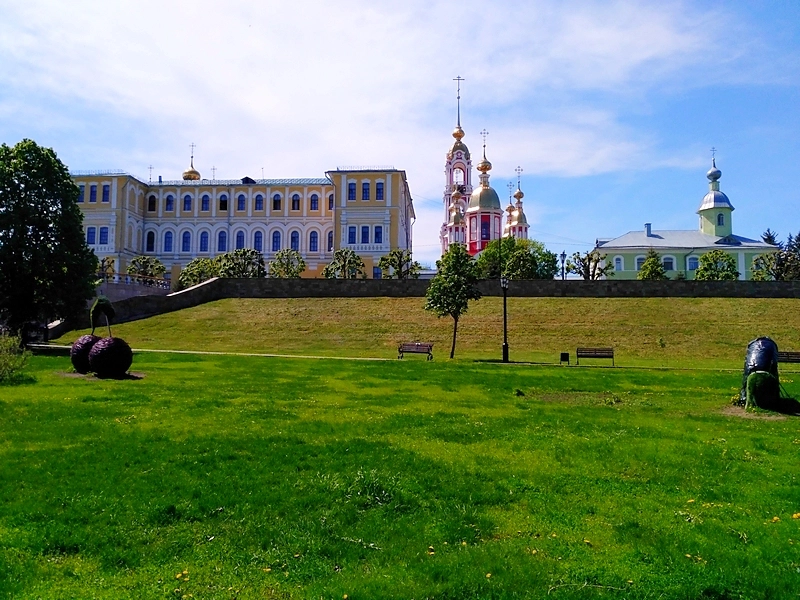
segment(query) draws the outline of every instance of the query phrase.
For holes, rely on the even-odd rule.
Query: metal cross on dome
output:
[[[517,172],[518,180],[517,185],[518,189],[521,189],[520,184],[521,178],[521,174],[524,170],[519,165],[515,170],[516,174]]]
[[[714,147],[712,147],[711,150],[712,155],[712,159],[715,159],[716,148]]]
[[[489,134],[489,132],[484,128],[480,133],[483,139],[483,152],[484,160],[486,157],[486,151],[485,153],[486,147],[486,138]]]
[[[509,192],[509,201],[511,204],[511,198],[513,194],[514,186],[513,182],[509,181],[507,185]]]

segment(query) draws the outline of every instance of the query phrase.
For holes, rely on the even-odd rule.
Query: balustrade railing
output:
[[[126,285],[135,285],[167,290],[171,288],[171,281],[168,279],[133,274],[110,272],[101,272],[96,275],[105,283],[110,283]]]

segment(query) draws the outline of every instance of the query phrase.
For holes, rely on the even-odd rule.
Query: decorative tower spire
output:
[[[722,173],[716,166],[715,157],[716,149],[712,147],[712,166],[706,175],[709,182],[709,192],[704,196],[698,211],[700,218],[700,229],[703,233],[724,238],[732,235],[732,212],[734,208],[725,194],[720,191],[720,180]]]
[[[196,181],[201,179],[200,173],[194,168],[193,163],[193,153],[195,146],[194,142],[190,144],[191,151],[190,168],[183,172],[183,179],[186,180]]]

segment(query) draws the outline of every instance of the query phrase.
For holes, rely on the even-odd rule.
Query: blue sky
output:
[[[0,141],[12,144],[25,137],[54,148],[71,170],[120,168],[146,179],[151,164],[154,174],[176,179],[188,164],[189,143],[196,142],[195,166],[207,177],[215,165],[217,178],[266,177],[314,177],[342,165],[392,165],[406,170],[418,216],[414,239],[416,258],[431,264],[438,256],[444,157],[455,121],[455,76],[462,75],[462,123],[472,152],[479,155],[482,129],[488,129],[487,154],[493,164],[492,183],[502,198],[518,164],[522,168],[526,210],[533,234],[555,252],[590,249],[597,237],[614,237],[652,222],[654,229],[692,229],[698,225],[695,212],[706,190],[711,146],[715,146],[722,187],[735,207],[734,232],[755,238],[768,226],[783,236],[800,231],[798,169],[800,162],[800,1],[582,2],[531,0],[524,2],[340,0],[336,2],[254,2],[86,1],[57,2],[0,0]]]

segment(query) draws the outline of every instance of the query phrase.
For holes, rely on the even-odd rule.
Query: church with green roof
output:
[[[657,230],[652,228],[651,223],[645,223],[643,230],[632,231],[613,239],[597,239],[595,250],[606,255],[606,260],[614,265],[614,279],[636,279],[649,250],[655,250],[659,255],[666,272],[670,278],[694,279],[701,255],[712,250],[721,250],[734,257],[742,280],[752,278],[752,263],[755,256],[774,251],[778,248],[760,240],[752,239],[734,234],[732,216],[734,208],[726,194],[720,190],[721,173],[712,157],[712,167],[707,174],[710,189],[703,198],[697,213],[699,217],[699,228],[695,230]]]

